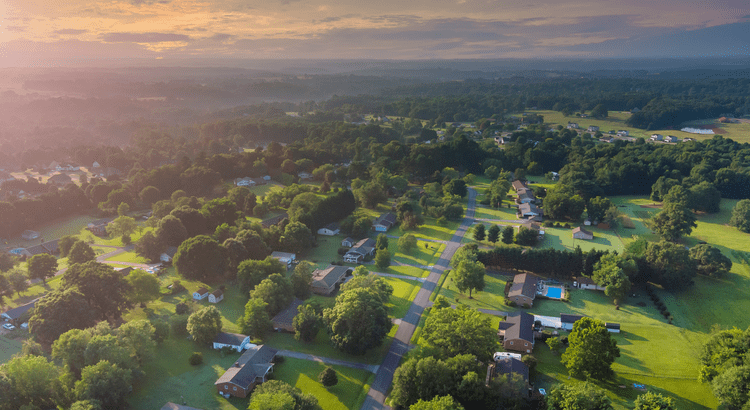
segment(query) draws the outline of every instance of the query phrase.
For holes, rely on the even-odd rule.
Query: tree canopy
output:
[[[442,357],[450,357],[460,354],[470,354],[475,356],[480,360],[489,360],[497,347],[497,338],[496,331],[492,326],[489,318],[482,315],[477,311],[460,304],[457,309],[447,308],[433,308],[425,323],[422,334],[422,338],[439,352]]]
[[[333,308],[326,309],[323,314],[324,319],[333,344],[337,348],[351,354],[361,355],[371,348],[379,346],[392,327],[392,323],[388,315],[386,306],[375,290],[363,288],[357,288],[342,292],[336,298],[336,302]]]
[[[603,322],[585,317],[576,321],[568,338],[569,345],[562,356],[562,360],[571,375],[575,377],[599,380],[609,379],[614,375],[611,366],[615,359],[620,356],[620,351],[615,340],[610,335]]]
[[[178,273],[183,276],[194,280],[211,281],[216,280],[223,276],[227,263],[227,259],[225,254],[225,250],[217,241],[210,237],[205,235],[200,235],[195,237],[187,239],[179,246],[178,250],[173,259],[173,263]]]

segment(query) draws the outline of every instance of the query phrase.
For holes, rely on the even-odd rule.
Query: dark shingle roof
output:
[[[246,335],[230,333],[220,332],[213,341],[217,343],[240,346],[247,337]]]
[[[326,269],[320,270],[316,269],[313,273],[312,284],[314,286],[316,285],[328,288],[328,287],[332,286],[344,277],[351,269],[351,268],[344,266],[329,265]]]
[[[534,342],[533,332],[534,320],[534,316],[524,312],[518,312],[517,314],[508,316],[506,321],[513,324],[510,328],[507,329],[505,333],[505,339],[522,339],[530,342]]]
[[[262,377],[273,364],[271,363],[277,352],[276,350],[263,345],[250,348],[215,382],[215,384],[226,383],[231,383],[246,389],[254,382],[257,377]]]
[[[287,325],[291,326],[294,318],[298,312],[298,307],[303,304],[303,301],[297,298],[295,298],[286,309],[283,310],[273,317],[272,322],[276,325]]]
[[[579,315],[564,314],[560,313],[561,323],[574,323],[578,320],[584,317],[585,316]]]
[[[339,230],[340,228],[339,224],[335,222],[334,222],[325,226],[326,229],[333,231]]]
[[[605,323],[605,327],[608,329],[620,329],[620,324],[616,323]]]
[[[496,374],[508,375],[512,373],[516,373],[522,376],[524,381],[528,382],[529,378],[529,369],[527,365],[520,360],[513,358],[507,358],[497,362],[496,369]]]
[[[178,250],[178,248],[173,246],[169,246],[164,253],[166,253],[169,257],[173,258]]]
[[[219,289],[218,289],[213,292],[210,294],[217,298],[223,295],[223,291]]]
[[[396,223],[397,219],[396,215],[394,214],[389,212],[384,214],[380,216],[374,221],[373,225],[382,225],[390,227],[394,225]]]
[[[38,299],[37,299],[27,304],[17,307],[3,313],[12,319],[10,320],[15,320],[19,318],[25,314],[25,313],[34,308],[35,304]]]
[[[199,295],[203,295],[208,293],[208,289],[205,288],[205,287],[201,287],[195,292],[199,294]]]
[[[506,330],[514,325],[515,324],[505,321],[501,321],[498,326],[498,330]]]
[[[535,275],[531,274],[519,274],[515,275],[513,284],[510,289],[508,297],[522,295],[533,299],[536,297],[537,287],[539,277]]]

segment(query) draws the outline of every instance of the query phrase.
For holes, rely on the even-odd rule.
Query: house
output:
[[[508,291],[508,298],[519,306],[526,306],[531,307],[536,296],[540,279],[537,275],[527,273],[515,275],[513,283]]]
[[[177,247],[171,246],[167,248],[165,252],[160,255],[160,260],[163,262],[167,263],[171,263],[178,249]]]
[[[270,228],[270,226],[276,225],[286,218],[288,218],[288,214],[287,213],[283,213],[279,215],[262,221],[261,224],[262,225],[264,229],[266,229]]]
[[[296,254],[283,252],[274,251],[270,256],[275,259],[279,260],[283,264],[287,266],[287,269],[290,269],[292,265],[296,260]]]
[[[314,293],[326,296],[334,292],[336,288],[336,286],[344,282],[347,276],[351,275],[353,270],[350,267],[333,265],[329,265],[326,269],[317,269],[313,272],[312,277],[311,289]]]
[[[533,204],[529,203],[519,204],[518,215],[523,218],[535,217],[539,216],[543,216],[543,211]]]
[[[323,235],[330,236],[336,235],[340,232],[340,228],[339,224],[334,222],[334,223],[329,224],[324,227],[320,228],[317,232],[319,235]]]
[[[608,331],[608,332],[615,333],[620,333],[620,324],[616,323],[605,323],[605,326]]]
[[[40,237],[40,233],[32,230],[25,230],[21,235],[24,240],[32,240],[36,239]]]
[[[254,186],[256,185],[256,181],[249,177],[244,177],[246,178],[236,178],[234,181],[235,186],[243,186],[247,187]]]
[[[303,171],[298,173],[298,176],[300,180],[310,180],[313,178],[312,174]]]
[[[298,312],[298,307],[302,305],[303,301],[295,297],[291,304],[271,319],[275,331],[285,331],[294,333],[293,320],[296,316]]]
[[[92,165],[92,168],[99,168],[100,166],[100,164],[96,161],[94,161]]]
[[[561,322],[561,328],[565,330],[572,330],[574,323],[580,319],[584,317],[585,316],[580,315],[562,314],[561,312],[560,316]]]
[[[587,231],[581,227],[580,226],[574,229],[573,228],[572,235],[573,239],[592,240],[594,237],[593,233]]]
[[[375,247],[376,243],[374,239],[370,238],[365,238],[354,244],[352,248],[344,255],[343,259],[345,262],[354,263],[358,264],[363,262],[366,256],[373,256],[375,252]]]
[[[349,248],[353,247],[355,243],[356,243],[354,239],[350,237],[347,237],[342,241],[341,246],[345,247],[349,247]]]
[[[213,349],[219,350],[225,347],[228,347],[239,352],[249,347],[250,347],[250,337],[245,335],[239,334],[220,332],[216,337],[213,342]]]
[[[608,136],[598,139],[602,142],[608,143],[612,143],[615,139],[612,137]]]
[[[193,299],[198,300],[202,300],[206,298],[208,296],[209,292],[204,286],[193,292]]]
[[[104,218],[102,219],[96,220],[88,223],[86,229],[90,231],[95,235],[100,236],[107,236],[106,227],[112,220],[112,218]]]
[[[617,133],[617,135],[622,136],[629,136],[629,131],[627,130],[618,130]]]
[[[503,358],[489,365],[486,382],[487,385],[493,379],[499,376],[511,378],[510,377],[513,373],[518,374],[528,386],[529,380],[529,369],[527,365],[517,358],[511,357]]]
[[[567,126],[565,127],[568,129],[578,129],[579,127],[580,126],[576,123],[574,123],[568,122]]]
[[[223,300],[224,296],[224,294],[222,290],[218,289],[213,292],[212,292],[208,295],[208,299],[209,303],[214,303],[214,304],[218,303]]]
[[[516,203],[520,204],[523,203],[530,203],[537,199],[536,198],[532,190],[530,189],[525,188],[517,190],[518,196],[516,200]]]
[[[390,228],[396,224],[397,218],[395,214],[389,212],[384,214],[380,216],[373,222],[372,229],[378,232],[387,232]]]
[[[54,175],[49,178],[47,182],[58,186],[64,186],[73,182],[71,178],[68,174],[59,173]]]
[[[264,345],[249,348],[215,383],[218,393],[225,397],[233,396],[242,398],[246,398],[251,392],[255,386],[266,381],[268,374],[273,371],[273,361],[277,352],[276,350]]]
[[[589,126],[587,129],[588,132],[598,132],[600,129],[600,127],[591,125],[593,126]]]
[[[47,254],[54,255],[59,253],[59,247],[58,240],[50,241],[24,249],[23,252],[19,253],[21,255],[28,256],[28,257],[41,254]]]
[[[523,228],[533,230],[537,232],[537,239],[539,240],[543,240],[544,238],[545,232],[542,228],[540,224],[531,220],[527,220],[519,225],[518,227],[518,231],[520,231],[522,227]]]
[[[678,143],[680,140],[675,136],[669,135],[663,139],[665,142],[674,143]]]
[[[498,336],[503,337],[503,349],[526,353],[531,353],[534,346],[534,316],[524,312],[519,312],[507,316],[506,321],[501,321],[498,328]]]
[[[580,289],[585,289],[605,291],[605,287],[600,286],[595,283],[591,278],[584,276],[580,276],[576,277],[573,277],[573,287]]]
[[[650,136],[650,140],[653,141],[663,141],[663,135],[659,134],[653,134]]]
[[[261,178],[265,181],[271,181],[271,177],[268,175],[264,176]]]
[[[6,320],[16,323],[25,320],[19,320],[26,317],[24,316],[34,308],[35,304],[40,298],[38,298],[26,304],[7,311],[1,314],[0,316]]]
[[[525,189],[523,190],[527,189],[527,187],[525,183],[523,181],[519,180],[514,180],[511,185],[512,185],[513,190],[517,192],[520,190]]]

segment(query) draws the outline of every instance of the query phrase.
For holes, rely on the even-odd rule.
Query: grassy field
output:
[[[632,114],[625,112],[610,111],[607,119],[600,120],[593,118],[565,117],[560,112],[543,110],[538,110],[534,111],[529,111],[543,116],[546,124],[566,126],[568,122],[574,122],[579,124],[584,130],[590,126],[599,126],[602,133],[606,133],[611,130],[628,130],[631,137],[642,137],[648,140],[651,134],[673,135],[681,139],[687,138],[691,138],[699,140],[710,139],[715,135],[709,135],[695,134],[679,131],[683,126],[712,125],[725,131],[716,135],[722,135],[726,138],[730,138],[739,143],[750,142],[750,124],[745,123],[733,124],[720,124],[715,119],[709,120],[698,120],[685,123],[673,130],[666,129],[660,130],[644,130],[628,126],[624,123]]]
[[[137,255],[133,250],[129,252],[124,252],[117,255],[111,257],[106,260],[109,261],[116,261],[121,262],[138,263],[145,264],[150,263],[146,259],[142,257]]]
[[[0,336],[0,364],[5,363],[11,359],[14,355],[21,352],[22,342],[18,340],[9,338],[4,336]],[[18,331],[24,331],[22,330],[15,330]]]
[[[396,278],[383,277],[383,279],[393,287],[394,291],[387,306],[389,307],[389,315],[395,318],[403,318],[407,312],[412,303],[412,301],[421,287],[421,282]]]

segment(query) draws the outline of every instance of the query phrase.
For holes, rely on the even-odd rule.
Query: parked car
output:
[[[6,323],[2,325],[2,327],[8,330],[14,330],[15,328],[15,326],[9,323]]]
[[[539,388],[539,390],[538,390],[541,395],[546,396],[546,394],[547,394],[545,389],[543,388]]]

